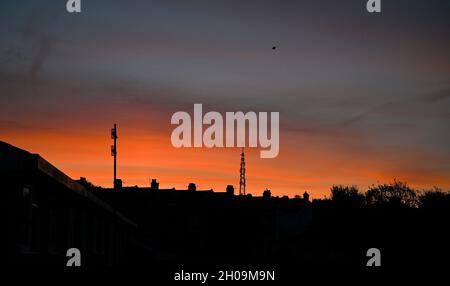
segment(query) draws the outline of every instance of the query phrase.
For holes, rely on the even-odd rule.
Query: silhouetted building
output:
[[[7,220],[1,224],[4,228],[3,232],[7,237],[7,244],[3,245],[8,264],[14,264],[65,265],[67,260],[65,256],[68,248],[78,248],[82,254],[82,262],[85,267],[124,264],[128,262],[131,241],[137,227],[135,223],[87,190],[83,185],[74,181],[38,155],[30,153],[0,141],[0,180],[2,184],[2,203],[7,212]],[[87,180],[82,179],[82,183],[88,187]]]
[[[61,264],[66,262],[65,252],[69,248],[79,248],[82,252],[84,265],[112,265],[132,263],[136,265],[178,265],[185,260],[192,264],[205,262],[226,263],[268,260],[288,241],[292,241],[307,230],[311,222],[311,205],[302,199],[282,199],[269,196],[259,197],[234,195],[234,188],[229,184],[224,192],[215,192],[211,190],[199,190],[193,182],[184,191],[173,188],[161,189],[156,179],[152,179],[149,187],[125,186],[118,188],[103,188],[94,186],[85,178],[74,181],[40,157],[1,142],[0,147],[0,161],[1,179],[6,187],[6,198],[10,220],[6,221],[8,240],[5,251],[8,255],[8,261],[19,264]],[[243,243],[235,238],[242,237],[254,243]]]
[[[221,263],[237,261],[242,262],[248,259],[270,259],[273,251],[282,245],[284,241],[303,234],[308,228],[311,222],[311,205],[302,199],[275,198],[270,196],[262,197],[254,197],[248,194],[244,196],[234,195],[234,189],[232,185],[228,185],[225,192],[216,192],[212,190],[202,190],[194,189],[195,184],[191,183],[187,189],[161,188],[155,189],[151,187],[124,186],[121,191],[115,191],[111,188],[91,188],[92,192],[119,211],[125,214],[137,223],[139,236],[142,241],[152,241],[158,248],[152,247],[152,257],[173,257],[175,264],[187,261],[192,264],[208,261],[216,263]],[[254,241],[258,243],[243,243],[235,238],[244,236],[246,241]]]

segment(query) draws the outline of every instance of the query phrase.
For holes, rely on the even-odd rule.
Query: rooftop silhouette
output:
[[[84,253],[84,263],[87,268],[119,265],[134,268],[158,269],[158,275],[168,275],[179,266],[214,268],[220,265],[263,265],[294,274],[296,269],[350,267],[358,270],[366,260],[365,251],[376,246],[383,254],[383,264],[392,270],[399,265],[406,267],[438,267],[441,263],[440,257],[448,257],[450,247],[446,242],[450,237],[446,230],[450,215],[450,193],[435,189],[428,192],[418,192],[402,182],[374,186],[362,194],[356,187],[336,186],[331,187],[331,198],[310,200],[308,192],[297,198],[273,197],[268,189],[261,192],[261,196],[237,195],[232,185],[228,185],[223,191],[199,190],[194,183],[187,184],[186,189],[160,188],[157,179],[150,179],[148,187],[122,186],[103,188],[94,185],[84,178],[74,181],[42,157],[0,141],[0,175],[9,220],[3,224],[7,227],[7,242],[4,246],[8,264],[39,267],[63,265],[65,251],[74,246]]]

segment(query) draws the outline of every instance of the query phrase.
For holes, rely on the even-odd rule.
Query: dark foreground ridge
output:
[[[306,193],[303,198],[271,197],[269,190],[261,197],[235,195],[231,185],[223,192],[199,190],[192,183],[186,190],[160,189],[156,180],[152,180],[148,188],[118,186],[113,190],[94,186],[85,179],[74,181],[40,156],[0,141],[0,174],[3,202],[7,212],[2,225],[7,235],[7,243],[2,245],[9,267],[35,267],[51,269],[66,269],[66,251],[70,248],[77,248],[82,252],[82,269],[139,269],[172,279],[175,272],[190,269],[194,271],[225,270],[270,270],[283,277],[296,277],[306,269],[349,269],[367,271],[367,249],[378,248],[381,252],[382,269],[439,269],[449,265],[446,261],[450,253],[449,241],[450,195],[439,191],[421,194],[398,182],[371,188],[364,196],[354,188],[338,186],[332,187],[332,199],[310,200]]]

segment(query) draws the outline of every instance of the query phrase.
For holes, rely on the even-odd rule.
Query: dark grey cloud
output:
[[[13,48],[9,48],[5,49],[0,52],[0,65],[7,65],[12,64],[16,61],[23,61],[28,60],[28,57],[19,49]]]
[[[3,131],[14,130],[14,131],[21,130],[30,132],[31,131],[35,132],[36,131],[48,132],[49,131],[57,131],[58,129],[49,126],[45,126],[41,124],[26,123],[22,121],[12,120],[5,120],[0,118],[0,127]]]
[[[35,15],[40,15],[33,12],[27,19],[25,23],[24,27],[21,31],[22,36],[26,38],[31,38],[33,42],[34,53],[32,57],[31,64],[29,70],[29,74],[32,88],[34,96],[38,96],[38,86],[39,76],[42,69],[45,63],[50,56],[56,42],[56,38],[49,34],[44,31],[39,30],[39,18]]]
[[[395,112],[401,112],[402,110],[406,110],[412,106],[410,105],[425,104],[436,104],[442,102],[444,102],[450,98],[450,87],[432,92],[428,92],[417,95],[408,96],[408,97],[399,99],[395,98],[365,110],[355,116],[347,119],[339,124],[343,126],[348,126],[365,120],[369,116],[381,112],[388,112],[394,115]],[[450,107],[450,103],[447,101],[448,106]]]

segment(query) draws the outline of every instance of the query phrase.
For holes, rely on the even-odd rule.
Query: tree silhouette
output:
[[[360,193],[356,186],[349,186],[335,185],[331,188],[332,200],[333,202],[340,206],[350,207],[354,207],[361,206],[364,204],[364,195]]]
[[[366,201],[368,205],[388,206],[397,207],[419,207],[419,202],[417,192],[411,188],[404,182],[394,180],[394,182],[390,184],[384,184],[370,187],[366,194]]]
[[[440,189],[438,188],[434,188],[434,189],[430,191],[426,191],[423,193],[419,195],[419,199],[421,207],[428,209],[441,209],[448,208],[450,205],[450,193],[448,192],[444,192]]]

